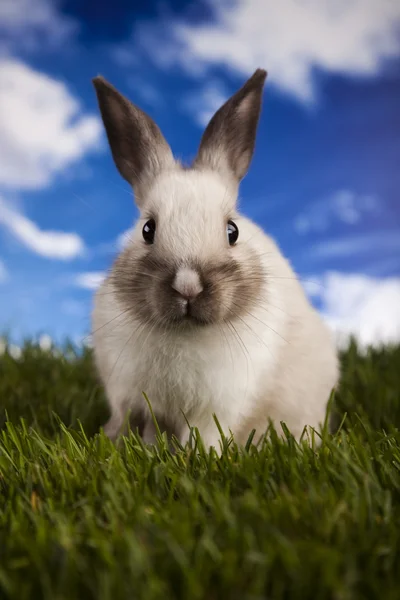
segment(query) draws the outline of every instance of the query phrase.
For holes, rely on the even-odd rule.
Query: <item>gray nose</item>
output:
[[[186,267],[182,267],[177,271],[176,275],[172,284],[172,288],[180,294],[184,299],[189,300],[193,300],[203,291],[203,287],[200,280],[199,274],[194,270],[190,268]]]

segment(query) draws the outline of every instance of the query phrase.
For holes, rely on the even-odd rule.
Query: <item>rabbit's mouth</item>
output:
[[[170,299],[170,303],[168,307],[164,304],[163,310],[163,314],[166,324],[170,323],[174,326],[180,325],[184,327],[191,327],[196,326],[203,327],[214,324],[219,321],[221,316],[215,306],[212,298],[206,293],[202,293],[195,298],[184,298],[173,295]]]

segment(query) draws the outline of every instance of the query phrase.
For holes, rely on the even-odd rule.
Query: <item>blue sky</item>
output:
[[[140,2],[117,0],[102,3],[46,0],[2,0],[0,7],[0,331],[9,332],[16,340],[45,332],[58,340],[68,336],[77,341],[88,332],[93,291],[121,246],[121,235],[130,228],[137,213],[131,192],[114,167],[101,124],[91,78],[100,73],[156,120],[177,156],[189,160],[194,157],[203,128],[212,114],[259,66],[269,71],[254,160],[239,192],[242,211],[263,226],[277,241],[300,275],[309,296],[337,332],[354,332],[365,343],[400,339],[400,4],[392,0],[310,1],[302,3],[292,0],[221,0],[216,10],[214,2]]]

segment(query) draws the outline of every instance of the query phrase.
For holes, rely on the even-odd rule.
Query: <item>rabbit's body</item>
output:
[[[143,392],[148,397],[157,418],[184,443],[188,439],[189,425],[198,427],[206,444],[218,446],[219,433],[213,417],[214,412],[225,434],[232,432],[239,443],[245,443],[253,427],[261,436],[271,418],[278,427],[282,420],[298,438],[307,424],[317,428],[324,420],[328,397],[338,378],[338,361],[329,331],[306,297],[291,267],[272,240],[260,228],[236,211],[237,183],[229,170],[230,166],[238,178],[251,157],[211,158],[210,143],[207,139],[201,161],[191,169],[184,169],[175,163],[164,145],[150,165],[158,165],[154,177],[135,182],[140,189],[141,214],[129,242],[96,295],[93,317],[93,338],[96,363],[107,393],[112,415],[105,429],[112,438],[118,434],[129,410],[147,442],[154,439],[154,427]],[[115,152],[115,134],[107,130],[115,159],[122,171],[127,163],[119,164],[121,149]],[[230,224],[228,239],[220,233],[225,221]],[[107,124],[109,106],[103,106],[103,118]],[[254,92],[251,87],[244,99]]]

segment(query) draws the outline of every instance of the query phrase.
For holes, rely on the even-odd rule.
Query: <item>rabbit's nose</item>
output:
[[[183,267],[178,270],[172,284],[172,288],[182,296],[185,300],[193,300],[203,291],[203,287],[198,273],[194,270],[187,267]]]

